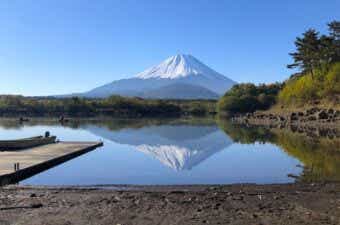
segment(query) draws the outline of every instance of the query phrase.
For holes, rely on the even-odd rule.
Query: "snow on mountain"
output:
[[[104,98],[113,95],[118,95],[132,97],[138,97],[154,99],[216,99],[232,87],[236,82],[226,77],[211,69],[194,57],[190,55],[180,54],[169,58],[162,62],[158,65],[144,71],[131,78],[114,81],[105,85],[93,89],[87,92],[83,93],[64,96],[64,97],[75,96],[79,96],[91,98]],[[186,85],[187,86],[191,88],[182,88]]]
[[[224,76],[211,69],[202,63],[194,57],[190,55],[178,54],[167,59],[158,65],[148,69],[143,72],[136,75],[136,78],[147,79],[153,78],[174,79],[181,78],[189,76],[198,75],[203,75],[207,77],[222,79],[225,78]]]

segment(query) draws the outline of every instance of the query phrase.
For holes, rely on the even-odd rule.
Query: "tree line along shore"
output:
[[[75,97],[70,98],[36,97],[28,97],[8,95],[2,95],[0,98],[0,116],[5,117],[39,117],[50,116],[91,117],[100,116],[125,117],[130,117],[134,118],[143,117],[177,117],[186,115],[197,116],[216,115],[216,100],[160,100],[146,99],[131,97],[112,96],[104,99],[90,99]]]

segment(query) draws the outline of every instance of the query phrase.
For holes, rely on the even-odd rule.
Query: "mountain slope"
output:
[[[170,93],[170,95],[164,95],[164,98],[172,98],[174,92],[177,92],[175,97],[179,99],[185,98],[186,99],[190,98],[194,99],[203,98],[216,98],[216,95],[222,95],[233,86],[237,82],[235,82],[211,69],[192,56],[190,55],[177,55],[167,59],[158,65],[146,70],[132,78],[119,80],[102,86],[81,94],[75,94],[78,96],[93,98],[102,98],[112,96],[110,95],[133,96],[137,97],[150,96],[153,98],[163,98],[163,93]],[[184,84],[191,85],[189,89],[182,88]],[[167,88],[164,91],[160,90],[162,88]],[[162,93],[158,97],[156,93]],[[176,85],[179,89],[176,91]],[[198,90],[201,89],[202,93]],[[195,88],[192,86],[198,86]]]
[[[193,85],[182,83],[177,83],[165,86],[142,93],[140,96],[144,98],[155,99],[218,99],[219,95],[203,87],[197,85]]]

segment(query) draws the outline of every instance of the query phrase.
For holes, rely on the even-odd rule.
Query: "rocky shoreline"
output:
[[[77,188],[33,187],[11,186],[1,189],[0,194],[0,224],[5,225],[15,224],[20,225],[62,225],[85,224],[107,225],[152,224],[184,224],[188,225],[207,224],[304,224],[308,225],[319,224],[339,224],[340,218],[340,183],[318,183],[314,184],[294,184],[260,185],[249,184],[235,185],[185,186],[162,186],[126,187],[122,190],[90,188]]]
[[[287,113],[269,112],[265,111],[261,112],[248,113],[243,115],[239,115],[232,118],[231,120],[236,123],[254,125],[259,125],[268,127],[273,128],[288,128],[295,132],[306,133],[310,136],[327,136],[331,138],[335,137],[338,138],[340,137],[340,111],[332,109],[323,109],[315,107],[300,111],[296,111]]]

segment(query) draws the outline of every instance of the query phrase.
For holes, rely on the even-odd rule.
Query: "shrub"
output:
[[[219,101],[217,106],[219,114],[225,116],[231,116],[238,113],[242,113],[253,112],[257,110],[263,110],[267,109],[271,106],[276,103],[276,98],[278,93],[282,86],[282,85],[278,83],[274,84],[267,85],[263,84],[257,86],[253,84],[247,83],[245,84],[240,84],[236,85],[222,97]]]
[[[285,104],[301,104],[310,102],[314,100],[329,98],[331,98],[335,95],[340,93],[340,63],[335,63],[328,72],[324,73],[318,72],[318,76],[313,77],[310,73],[288,80],[282,90],[279,94],[279,102]]]
[[[340,94],[340,62],[338,63],[336,63],[327,74],[325,78],[325,94],[329,95]]]

